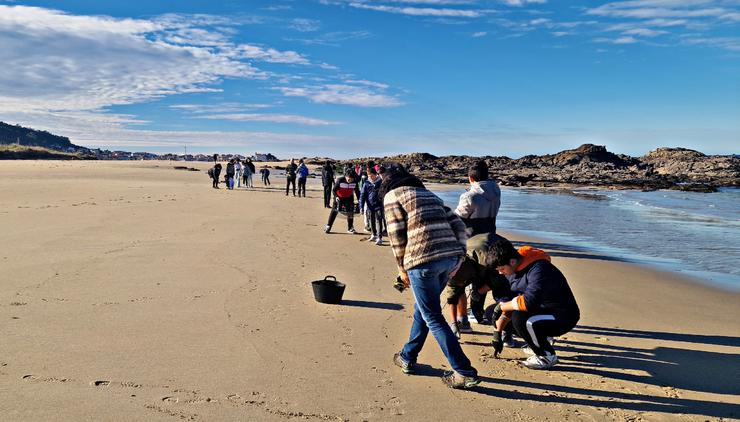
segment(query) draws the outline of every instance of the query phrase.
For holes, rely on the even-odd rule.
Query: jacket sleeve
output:
[[[407,244],[407,229],[406,214],[393,192],[389,192],[384,199],[384,211],[389,240],[395,257],[400,271],[405,271],[404,266],[404,262],[405,248]]]
[[[340,185],[343,180],[343,178],[339,178],[334,185],[333,190],[332,188],[334,196],[337,196],[337,192],[340,187]]]
[[[536,262],[538,263],[533,264],[527,273],[527,285],[523,294],[516,297],[514,306],[516,310],[523,311],[530,311],[539,308],[542,302],[543,288],[543,284],[546,282],[547,272],[542,263]]]
[[[360,196],[359,182],[356,182],[354,192],[359,202]]]
[[[466,231],[466,227],[464,223],[458,215],[449,208],[445,206],[446,216],[452,230],[459,243],[462,245],[465,250],[468,237]]]
[[[465,219],[470,218],[473,212],[473,207],[472,202],[470,198],[470,193],[471,192],[467,191],[461,195],[459,201],[458,205],[455,210],[454,213],[460,217],[460,218]]]
[[[367,204],[369,191],[368,186],[366,183],[361,190],[360,193],[360,209],[364,209],[366,204]]]

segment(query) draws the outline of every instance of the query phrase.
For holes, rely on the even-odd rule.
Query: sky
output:
[[[686,147],[710,154],[740,154],[740,0],[641,0],[619,1],[493,0],[169,0],[149,1],[60,0],[48,1],[0,0],[0,121],[47,130],[86,147],[162,153],[241,153],[270,152],[278,156],[325,156],[342,158],[424,152],[440,155],[503,155],[515,158],[530,154],[553,153],[588,143],[604,145],[612,152],[640,156],[657,147]]]

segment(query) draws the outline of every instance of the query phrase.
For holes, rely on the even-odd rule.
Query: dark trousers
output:
[[[287,179],[286,190],[286,197],[289,193],[291,183],[293,187],[293,196],[296,196],[296,177],[294,176],[287,176],[286,179]]]
[[[525,340],[534,353],[539,356],[544,356],[547,351],[551,354],[555,354],[553,347],[547,340],[547,337],[554,337],[562,335],[573,329],[579,320],[579,314],[571,315],[564,313],[551,313],[544,311],[540,313],[534,313],[518,311],[514,311],[512,317],[511,322],[519,337]]]
[[[306,195],[306,183],[307,179],[305,178],[299,178],[297,179],[298,183],[298,197],[303,196],[305,199]]]
[[[371,230],[373,235],[378,237],[382,237],[383,230],[384,224],[384,214],[382,209],[375,211],[370,210],[370,218]]]
[[[262,178],[263,184],[266,185],[270,185],[270,183],[269,176],[265,175],[263,175]]]
[[[324,185],[324,204],[325,208],[330,208],[331,206],[331,201],[333,188],[333,184],[326,184],[328,185]]]
[[[330,213],[327,225],[331,229],[335,220],[337,216],[340,211],[346,211],[348,227],[348,231],[353,228],[354,202],[353,197],[348,199],[342,199],[336,200],[335,198],[334,205]]]
[[[219,188],[219,183],[220,173],[214,173],[213,182],[213,188]]]

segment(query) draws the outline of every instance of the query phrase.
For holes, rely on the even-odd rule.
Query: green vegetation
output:
[[[66,160],[79,160],[94,159],[96,158],[92,155],[81,153],[71,153],[56,151],[52,149],[42,147],[11,144],[9,145],[0,145],[0,160],[7,159],[43,159]]]

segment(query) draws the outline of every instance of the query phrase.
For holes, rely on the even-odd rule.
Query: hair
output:
[[[389,192],[394,189],[405,186],[414,187],[425,188],[425,187],[421,180],[409,173],[409,171],[402,165],[398,163],[390,163],[384,172],[384,176],[379,193],[380,198],[382,198]]]
[[[480,160],[475,163],[469,167],[468,172],[468,176],[475,181],[483,181],[488,179],[488,165],[484,160]]]
[[[378,172],[380,175],[384,175],[386,171],[386,167],[382,164],[378,166]]]
[[[374,160],[368,160],[366,164],[366,168],[374,168],[375,164]]]
[[[299,163],[304,163],[304,160],[303,159],[299,159]]]
[[[377,175],[378,173],[374,166],[372,166],[368,168],[368,173],[370,174]]]
[[[326,160],[325,162],[325,166],[331,166],[331,162],[330,160]]]
[[[521,256],[508,239],[500,238],[492,243],[488,250],[487,259],[487,265],[495,268],[501,266],[509,264],[511,259],[519,260]]]
[[[345,169],[344,174],[345,178],[350,178],[355,179],[358,177],[356,172],[352,169]]]

